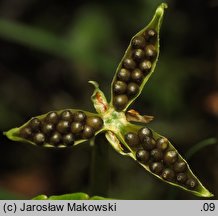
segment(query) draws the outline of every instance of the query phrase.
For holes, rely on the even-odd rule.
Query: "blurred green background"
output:
[[[91,80],[96,80],[109,99],[110,83],[117,66],[132,36],[147,24],[151,19],[156,8],[162,1],[157,0],[111,1],[33,0],[0,0],[0,131],[5,131],[22,124],[32,117],[53,110],[68,108],[79,108],[94,111],[90,99],[93,89],[87,82]],[[218,145],[216,140],[218,133],[218,35],[217,31],[218,9],[218,0],[168,0],[168,5],[161,32],[161,51],[159,61],[155,72],[145,87],[143,93],[131,107],[142,113],[155,116],[155,120],[148,126],[169,138],[183,156],[194,146],[200,142],[206,143],[207,147],[202,148],[188,160],[193,170],[207,188],[218,197]],[[197,197],[163,183],[146,172],[131,159],[119,155],[100,137],[98,141],[99,147],[101,167],[92,162],[100,159],[93,158],[93,149],[88,142],[74,148],[58,150],[40,148],[10,141],[1,136],[0,143],[0,199],[27,199],[40,194],[52,195],[82,191],[92,195],[101,195],[121,199],[198,199]],[[93,168],[95,168],[95,184],[91,181]]]

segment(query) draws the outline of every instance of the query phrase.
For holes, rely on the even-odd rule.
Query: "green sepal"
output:
[[[146,76],[143,81],[140,87],[138,94],[136,95],[131,99],[129,101],[126,106],[123,110],[125,111],[129,107],[131,103],[135,101],[135,99],[141,94],[141,90],[142,92],[144,86],[154,71],[156,66],[157,61],[158,61],[160,43],[159,45],[159,35],[162,22],[164,14],[164,10],[167,8],[167,4],[163,3],[159,5],[159,6],[156,10],[154,15],[150,23],[144,28],[135,35],[133,36],[127,49],[116,70],[116,72],[113,78],[111,86],[111,99],[110,103],[112,107],[113,102],[113,98],[114,96],[113,91],[113,87],[114,83],[116,80],[117,74],[118,72],[122,67],[123,60],[131,55],[131,44],[134,37],[143,35],[146,31],[147,29],[151,28],[157,31],[157,40],[155,44],[154,44],[157,53],[155,59],[152,64],[151,70],[150,71]],[[118,110],[121,111],[123,111],[122,110]]]

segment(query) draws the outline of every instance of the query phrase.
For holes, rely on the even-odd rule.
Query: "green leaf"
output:
[[[128,107],[140,94],[145,84],[148,80],[151,75],[154,71],[156,64],[158,60],[159,52],[159,34],[162,21],[163,20],[164,10],[167,6],[166,4],[162,3],[157,9],[151,22],[131,39],[130,43],[120,63],[119,64],[112,82],[111,89],[111,100],[110,104],[114,106],[117,111],[125,111]]]

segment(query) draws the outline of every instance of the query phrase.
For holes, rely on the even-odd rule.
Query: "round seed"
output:
[[[189,178],[186,182],[186,184],[189,188],[194,189],[196,186],[197,185],[197,181],[195,179],[191,178]]]
[[[44,123],[42,126],[42,132],[45,134],[50,134],[54,129],[54,125],[50,123]]]
[[[156,148],[152,150],[150,154],[151,154],[151,157],[153,161],[159,161],[163,159],[163,154],[161,150]]]
[[[147,46],[146,45],[145,52],[146,57],[148,57],[150,59],[154,59],[156,57],[157,53],[155,47],[151,44]]]
[[[75,139],[72,133],[67,133],[69,134],[64,135],[62,139],[64,144],[66,144],[68,146],[72,146],[74,143]]]
[[[138,94],[139,90],[139,86],[135,83],[132,82],[128,84],[127,89],[127,94],[130,96],[136,96],[134,95]]]
[[[163,164],[160,162],[155,162],[151,163],[149,167],[152,172],[156,174],[160,174],[162,172],[163,168]]]
[[[63,133],[67,133],[69,131],[70,127],[70,123],[67,121],[61,120],[63,121],[61,121],[57,124],[57,128],[56,126],[58,132]]]
[[[139,66],[140,69],[146,73],[149,72],[152,66],[151,62],[149,60],[145,60],[141,62]]]
[[[141,49],[137,49],[133,51],[132,55],[133,59],[137,62],[139,62],[143,60],[145,56],[145,52]]]
[[[32,134],[32,132],[30,128],[31,127],[23,127],[25,128],[21,128],[20,132],[20,136],[24,138],[30,138]]]
[[[125,82],[121,81],[116,81],[113,86],[113,90],[115,94],[121,94],[125,93],[127,88],[127,84]]]
[[[129,58],[125,58],[127,59],[124,59],[123,64],[124,68],[128,69],[129,70],[133,70],[136,66],[136,65],[133,59]]]
[[[38,118],[35,118],[31,119],[29,123],[29,127],[34,131],[35,131],[39,130],[41,122],[40,121]]]
[[[149,159],[149,154],[146,150],[140,149],[136,152],[136,157],[138,161],[146,163],[144,162],[147,162]]]
[[[71,127],[71,132],[75,134],[76,134],[80,133],[83,129],[83,124],[80,122],[72,122]]]
[[[89,117],[88,117],[86,121],[86,125],[90,126],[96,131],[102,128],[103,124],[103,120],[101,118],[97,116],[91,116]]]
[[[169,152],[168,150],[164,156],[164,162],[169,165],[173,164],[177,161],[178,155],[176,152],[177,151],[171,150]]]
[[[129,133],[125,134],[125,140],[128,145],[132,147],[134,147],[138,146],[139,142],[139,139],[136,133],[132,132],[127,132]]]
[[[61,119],[67,121],[72,121],[73,116],[71,111],[69,110],[64,110],[61,114]]]
[[[78,111],[74,113],[74,121],[78,122],[82,122],[85,121],[86,117],[86,114],[85,113],[81,111]]]
[[[46,121],[49,123],[56,124],[58,121],[58,114],[55,112],[51,112],[49,113],[48,113],[46,117]]]
[[[156,41],[157,37],[157,32],[153,29],[147,29],[145,33],[145,38],[147,42],[154,43]]]
[[[60,133],[58,132],[54,132],[50,138],[50,143],[54,145],[58,145],[61,141],[62,137]]]
[[[82,136],[84,139],[88,139],[94,136],[94,130],[91,126],[87,125],[85,125],[82,135]]]
[[[133,81],[139,84],[141,84],[142,81],[144,77],[143,73],[140,69],[136,69],[132,71],[134,72],[131,73],[131,77]]]
[[[169,143],[168,145],[168,139],[163,137],[159,138],[157,140],[157,148],[163,151],[165,151],[168,147]]]
[[[154,139],[150,137],[145,137],[143,143],[142,141],[142,146],[144,149],[149,151],[155,148],[156,147],[156,143]]]
[[[45,137],[43,133],[36,133],[33,138],[33,142],[39,145],[43,144],[45,141]]]
[[[121,69],[118,73],[117,75],[118,79],[124,82],[128,82],[130,78],[130,71],[126,70],[128,69],[122,68]]]
[[[187,179],[187,175],[184,173],[178,173],[176,177],[176,180],[181,183],[184,183]]]
[[[152,133],[150,129],[146,127],[142,127],[138,132],[138,135],[141,142],[145,142],[144,141],[146,137],[151,137],[152,135]]]
[[[120,111],[124,109],[126,106],[128,102],[128,97],[126,95],[122,94],[122,95],[115,96],[113,99],[113,103],[116,109],[116,110]]]
[[[175,178],[175,174],[173,170],[169,168],[165,168],[167,169],[164,169],[163,173],[162,171],[162,176],[164,179],[169,181],[174,179]]]
[[[140,36],[137,36],[133,38],[132,43],[131,43],[133,48],[144,48],[145,44],[145,40],[144,37]]]
[[[185,162],[183,161],[179,161],[175,163],[173,169],[174,167],[174,171],[177,172],[185,172],[187,168],[187,166]]]

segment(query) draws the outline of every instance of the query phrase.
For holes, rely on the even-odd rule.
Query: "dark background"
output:
[[[0,131],[5,131],[22,124],[32,117],[53,110],[68,108],[79,108],[94,111],[90,99],[93,89],[87,82],[91,80],[96,80],[109,99],[110,83],[117,66],[129,42],[130,38],[150,21],[156,8],[162,2],[158,0],[111,1],[33,0],[0,0]],[[142,94],[131,107],[147,115],[154,115],[155,119],[149,126],[161,134],[169,138],[183,156],[192,148],[202,142],[208,144],[207,148],[199,146],[199,151],[192,157],[188,161],[194,172],[208,189],[215,194],[216,200],[218,192],[218,146],[215,140],[218,133],[218,40],[217,34],[218,6],[218,0],[168,0],[168,5],[161,32],[161,51],[159,61],[155,72],[146,85]],[[197,197],[164,183],[153,177],[131,159],[119,155],[109,146],[102,141],[103,151],[101,158],[103,166],[96,172],[101,183],[97,189],[93,189],[93,183],[90,179],[93,167],[92,149],[88,142],[71,149],[51,150],[9,141],[1,135],[0,142],[0,199],[30,198],[39,194],[58,194],[80,192],[92,194],[98,191],[98,195],[122,199],[198,199]]]

